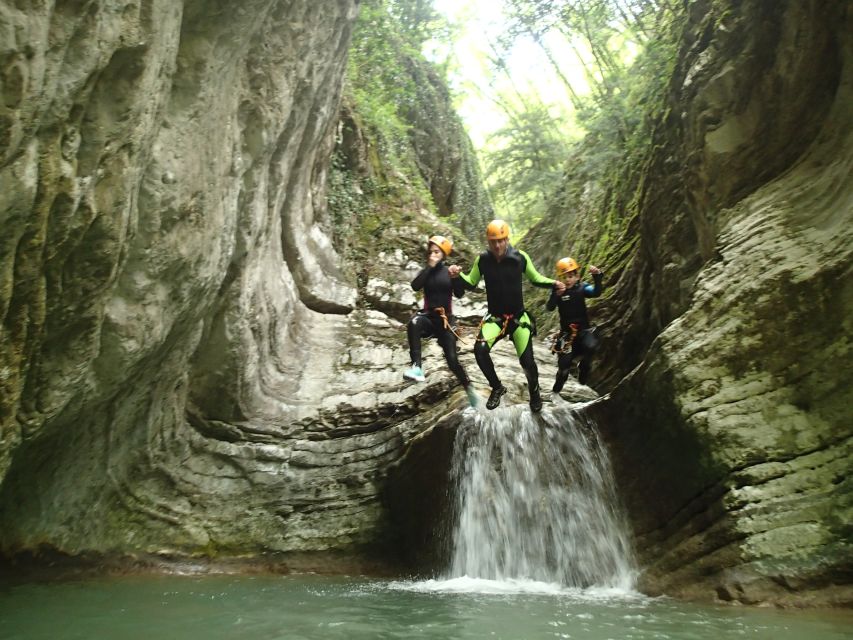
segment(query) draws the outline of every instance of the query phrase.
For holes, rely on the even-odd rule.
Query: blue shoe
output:
[[[417,382],[425,382],[425,377],[424,372],[420,366],[412,365],[411,367],[403,372],[403,377]]]
[[[475,408],[480,404],[480,399],[478,395],[474,390],[472,385],[470,385],[464,389],[469,402],[470,406]]]

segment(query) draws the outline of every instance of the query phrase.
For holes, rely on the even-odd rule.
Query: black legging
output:
[[[411,362],[420,367],[422,362],[421,347],[421,339],[435,337],[443,351],[448,367],[464,387],[469,386],[469,379],[457,357],[456,337],[452,332],[444,328],[441,318],[431,319],[428,315],[420,313],[412,318],[407,326],[407,332]]]
[[[500,387],[501,383],[496,373],[493,362],[490,355],[490,348],[486,341],[478,340],[474,348],[476,360],[481,370],[488,381],[491,388],[496,389]],[[538,369],[533,354],[533,342],[531,338],[525,349],[519,357],[519,361],[527,378],[529,389],[533,390],[538,388]]]
[[[558,371],[555,383],[555,391],[561,390],[569,375],[571,363],[575,358],[579,359],[578,370],[578,381],[581,385],[587,383],[591,369],[591,359],[599,345],[599,340],[592,330],[586,329],[577,335],[569,352],[558,354]]]

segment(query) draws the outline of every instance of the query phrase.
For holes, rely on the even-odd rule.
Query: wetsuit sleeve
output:
[[[479,263],[480,257],[478,256],[475,260],[468,274],[460,273],[458,278],[465,283],[464,287],[471,290],[475,289],[481,279],[481,273],[479,267]]]
[[[546,303],[546,310],[550,311],[554,310],[557,306],[559,297],[553,290]]]
[[[545,277],[538,272],[528,254],[523,251],[518,251],[525,258],[525,274],[530,282],[535,286],[543,288],[553,287],[556,282],[555,280]]]
[[[599,296],[603,290],[602,279],[603,281],[603,273],[595,274],[593,274],[594,285],[584,284],[583,289],[584,295],[591,298]]]
[[[431,269],[429,266],[425,266],[415,277],[411,282],[411,286],[413,290],[417,291],[423,289],[427,279],[429,273]]]
[[[458,298],[463,298],[465,291],[465,284],[461,278],[450,278],[453,295]]]

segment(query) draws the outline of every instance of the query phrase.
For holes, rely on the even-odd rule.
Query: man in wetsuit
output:
[[[491,392],[486,405],[488,409],[495,409],[500,403],[500,399],[507,391],[496,374],[490,351],[494,344],[504,337],[511,337],[528,382],[531,412],[539,412],[542,406],[538,378],[538,369],[533,356],[532,336],[536,334],[534,321],[524,308],[522,288],[522,275],[536,287],[563,289],[563,285],[538,273],[529,256],[509,243],[510,227],[504,220],[493,220],[487,227],[488,250],[478,256],[467,274],[461,273],[461,268],[455,264],[447,269],[451,278],[460,278],[468,289],[475,289],[481,278],[485,279],[488,312],[483,318],[475,348],[475,354],[478,365],[490,384]]]
[[[416,291],[424,290],[423,307],[412,317],[407,326],[407,333],[411,362],[411,366],[402,374],[405,378],[418,382],[426,381],[422,366],[421,351],[421,339],[434,337],[442,348],[448,366],[465,390],[470,404],[475,407],[477,398],[466,373],[457,356],[455,319],[452,313],[452,295],[461,298],[464,294],[464,286],[461,280],[450,278],[444,260],[452,252],[453,242],[444,236],[435,235],[430,237],[427,243],[427,263],[411,282],[412,289]]]

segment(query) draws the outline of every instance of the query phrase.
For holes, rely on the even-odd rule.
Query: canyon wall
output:
[[[323,196],[356,2],[218,1],[2,2],[2,168],[0,172],[0,311],[2,334],[0,357],[0,546],[7,553],[46,547],[73,554],[87,550],[210,553],[338,547],[372,540],[380,517],[372,473],[397,445],[405,425],[383,431],[383,422],[362,415],[364,404],[389,406],[387,413],[415,411],[399,388],[377,399],[370,376],[390,355],[359,350],[365,336],[388,319],[354,312],[356,287],[332,248]],[[345,377],[337,365],[366,373]]]
[[[851,455],[851,357],[853,174],[853,16],[845,2],[692,2],[665,115],[656,127],[655,140],[637,192],[639,239],[630,264],[612,284],[612,296],[595,311],[606,335],[599,388],[611,389],[607,398],[591,409],[609,441],[621,490],[632,517],[645,570],[642,586],[652,592],[750,602],[850,604],[853,573]]]

